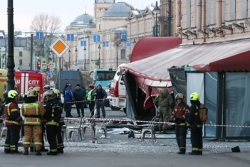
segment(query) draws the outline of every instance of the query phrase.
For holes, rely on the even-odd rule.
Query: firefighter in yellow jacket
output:
[[[25,137],[23,145],[25,150],[24,155],[28,155],[28,149],[31,143],[32,137],[34,137],[34,142],[36,149],[36,155],[42,155],[40,151],[42,145],[41,138],[42,131],[41,126],[41,118],[44,114],[45,112],[44,108],[40,102],[37,102],[37,92],[34,90],[29,90],[27,97],[25,101],[22,106],[22,115],[25,117],[24,122],[24,135]]]

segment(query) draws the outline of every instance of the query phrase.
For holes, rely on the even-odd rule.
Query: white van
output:
[[[126,112],[126,88],[123,80],[122,79],[122,75],[118,75],[118,74],[120,71],[120,67],[126,64],[121,64],[118,68],[114,77],[112,81],[111,82],[110,89],[109,91],[111,96],[110,99],[110,106],[112,110],[118,110],[123,109],[124,112]]]

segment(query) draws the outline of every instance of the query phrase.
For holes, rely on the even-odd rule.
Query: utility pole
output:
[[[172,10],[172,1],[170,0],[168,0],[168,17],[167,18],[168,22],[167,26],[168,24],[168,36],[171,36],[171,31],[172,25],[171,27],[172,14],[171,16]]]
[[[31,35],[31,43],[30,56],[30,70],[32,70],[33,66],[33,32]]]

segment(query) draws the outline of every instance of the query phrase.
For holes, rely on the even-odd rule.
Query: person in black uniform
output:
[[[188,117],[189,113],[189,107],[184,101],[184,96],[182,93],[178,93],[175,98],[177,103],[176,107],[174,108],[172,112],[172,116],[171,116],[175,123],[176,140],[179,148],[179,150],[178,154],[185,154],[186,152],[186,140],[187,126],[186,121]]]
[[[44,99],[45,109],[46,111],[43,119],[47,120],[46,121],[45,125],[46,125],[47,138],[50,146],[50,151],[46,154],[49,155],[57,155],[57,143],[56,139],[58,128],[59,121],[62,113],[62,110],[60,105],[56,99],[56,95],[53,90],[47,90],[44,94]]]
[[[188,123],[189,121],[191,132],[191,138],[192,148],[192,152],[188,153],[191,155],[202,155],[202,149],[203,145],[202,138],[202,126],[203,124],[201,120],[200,121],[199,112],[199,108],[201,103],[200,103],[199,99],[199,95],[197,92],[193,92],[190,96],[191,107],[190,108],[190,113]]]
[[[97,111],[96,118],[100,118],[100,107],[102,110],[102,115],[104,119],[106,116],[106,114],[104,106],[104,102],[107,97],[107,93],[106,92],[102,87],[101,85],[98,85],[97,89],[95,90],[94,95],[96,99],[96,107]]]
[[[63,139],[61,131],[62,130],[62,126],[66,123],[64,123],[64,119],[60,114],[59,124],[57,132],[57,153],[64,153],[63,149],[64,149]],[[62,108],[60,108],[61,110],[61,114],[63,111],[63,105],[61,101],[61,94],[59,90],[57,89],[52,89],[56,95],[56,100],[60,107]]]

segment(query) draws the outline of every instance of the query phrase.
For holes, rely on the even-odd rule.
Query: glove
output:
[[[175,123],[179,123],[180,119],[181,118],[176,117],[175,119]]]

